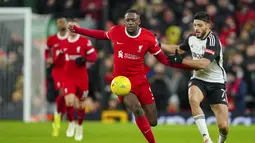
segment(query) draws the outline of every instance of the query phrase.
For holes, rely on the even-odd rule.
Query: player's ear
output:
[[[211,28],[211,24],[206,22],[206,26],[209,30]]]

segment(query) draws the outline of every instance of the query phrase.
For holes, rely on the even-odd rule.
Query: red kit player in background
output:
[[[58,136],[59,132],[60,125],[61,119],[65,112],[65,102],[62,90],[61,88],[62,88],[65,76],[64,74],[64,70],[65,58],[63,54],[61,54],[60,43],[68,37],[68,32],[66,27],[67,25],[67,20],[64,18],[59,18],[58,20],[57,18],[57,23],[58,33],[54,35],[48,37],[47,41],[46,58],[52,58],[53,64],[52,75],[52,79],[53,77],[55,87],[59,94],[56,99],[57,112],[54,113],[54,119],[52,135],[54,136]]]
[[[89,81],[86,65],[89,61],[92,63],[96,61],[97,57],[96,51],[95,51],[90,40],[78,34],[70,32],[68,38],[61,43],[61,47],[63,52],[65,56],[66,63],[65,64],[65,69],[66,79],[64,85],[64,90],[66,105],[67,106],[66,110],[69,123],[66,133],[67,136],[70,137],[74,136],[75,131],[75,140],[80,141],[83,137],[83,129],[82,124],[85,113],[84,101],[88,94],[89,86]],[[74,111],[73,106],[76,108],[77,112],[78,121],[76,127],[74,121]],[[75,20],[71,20],[69,23],[78,27],[79,27],[79,22]]]
[[[150,143],[156,143],[154,136],[150,126],[157,126],[157,112],[155,103],[153,95],[151,91],[149,82],[145,75],[144,62],[144,57],[146,54],[148,52],[155,56],[156,59],[165,65],[172,66],[172,64],[168,63],[167,58],[161,50],[153,33],[146,29],[139,27],[140,23],[140,16],[136,10],[128,10],[125,15],[125,26],[116,25],[107,32],[99,30],[90,30],[77,27],[74,25],[68,24],[68,29],[74,32],[101,40],[112,40],[114,47],[114,76],[124,76],[128,77],[131,82],[132,86],[131,92],[127,96],[119,97],[128,109],[133,112],[138,127],[146,139]],[[182,65],[177,65],[174,67],[185,68],[189,68]]]

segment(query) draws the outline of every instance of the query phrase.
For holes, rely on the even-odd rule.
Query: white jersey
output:
[[[216,35],[211,32],[209,32],[209,34],[204,39],[200,39],[195,36],[195,34],[191,34],[180,46],[181,49],[185,51],[190,51],[192,55],[193,60],[197,60],[202,58],[206,58],[210,60],[211,62],[207,68],[198,70],[194,70],[193,75],[190,79],[197,79],[213,83],[223,83],[223,85],[226,81],[226,73],[223,67],[223,52],[221,43]]]

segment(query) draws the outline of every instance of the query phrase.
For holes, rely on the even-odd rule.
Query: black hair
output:
[[[210,23],[211,19],[210,21],[210,16],[205,12],[201,11],[201,12],[196,13],[193,19],[196,20],[201,20],[205,22]]]
[[[72,22],[79,23],[79,20],[75,18],[71,19],[69,19],[68,22]]]
[[[138,15],[139,15],[139,12],[135,9],[130,9],[126,11],[125,14],[130,13],[134,13]]]

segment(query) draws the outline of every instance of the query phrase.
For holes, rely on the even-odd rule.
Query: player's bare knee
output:
[[[80,103],[76,105],[76,109],[81,110],[85,108],[83,105],[84,104],[80,104]]]
[[[135,117],[139,117],[143,115],[144,113],[142,108],[141,107],[136,109],[133,111],[133,112],[135,116]]]
[[[73,107],[74,105],[74,103],[70,100],[66,100],[66,106],[69,107]]]
[[[222,122],[218,124],[218,127],[221,133],[226,134],[228,134],[229,129],[228,124],[228,122]]]
[[[72,97],[71,96],[73,95],[68,95],[67,97],[66,95],[65,102],[67,107],[71,107],[74,106],[74,101]]]
[[[75,104],[75,109],[79,109],[80,107],[80,105],[79,104]]]
[[[154,127],[157,126],[157,120],[149,120],[150,126]]]
[[[65,102],[67,107],[71,107],[74,106],[74,101],[70,99],[66,99]]]
[[[140,104],[136,103],[132,104],[128,107],[128,108],[133,112],[136,117],[139,117],[143,115],[144,113],[142,108]]]

